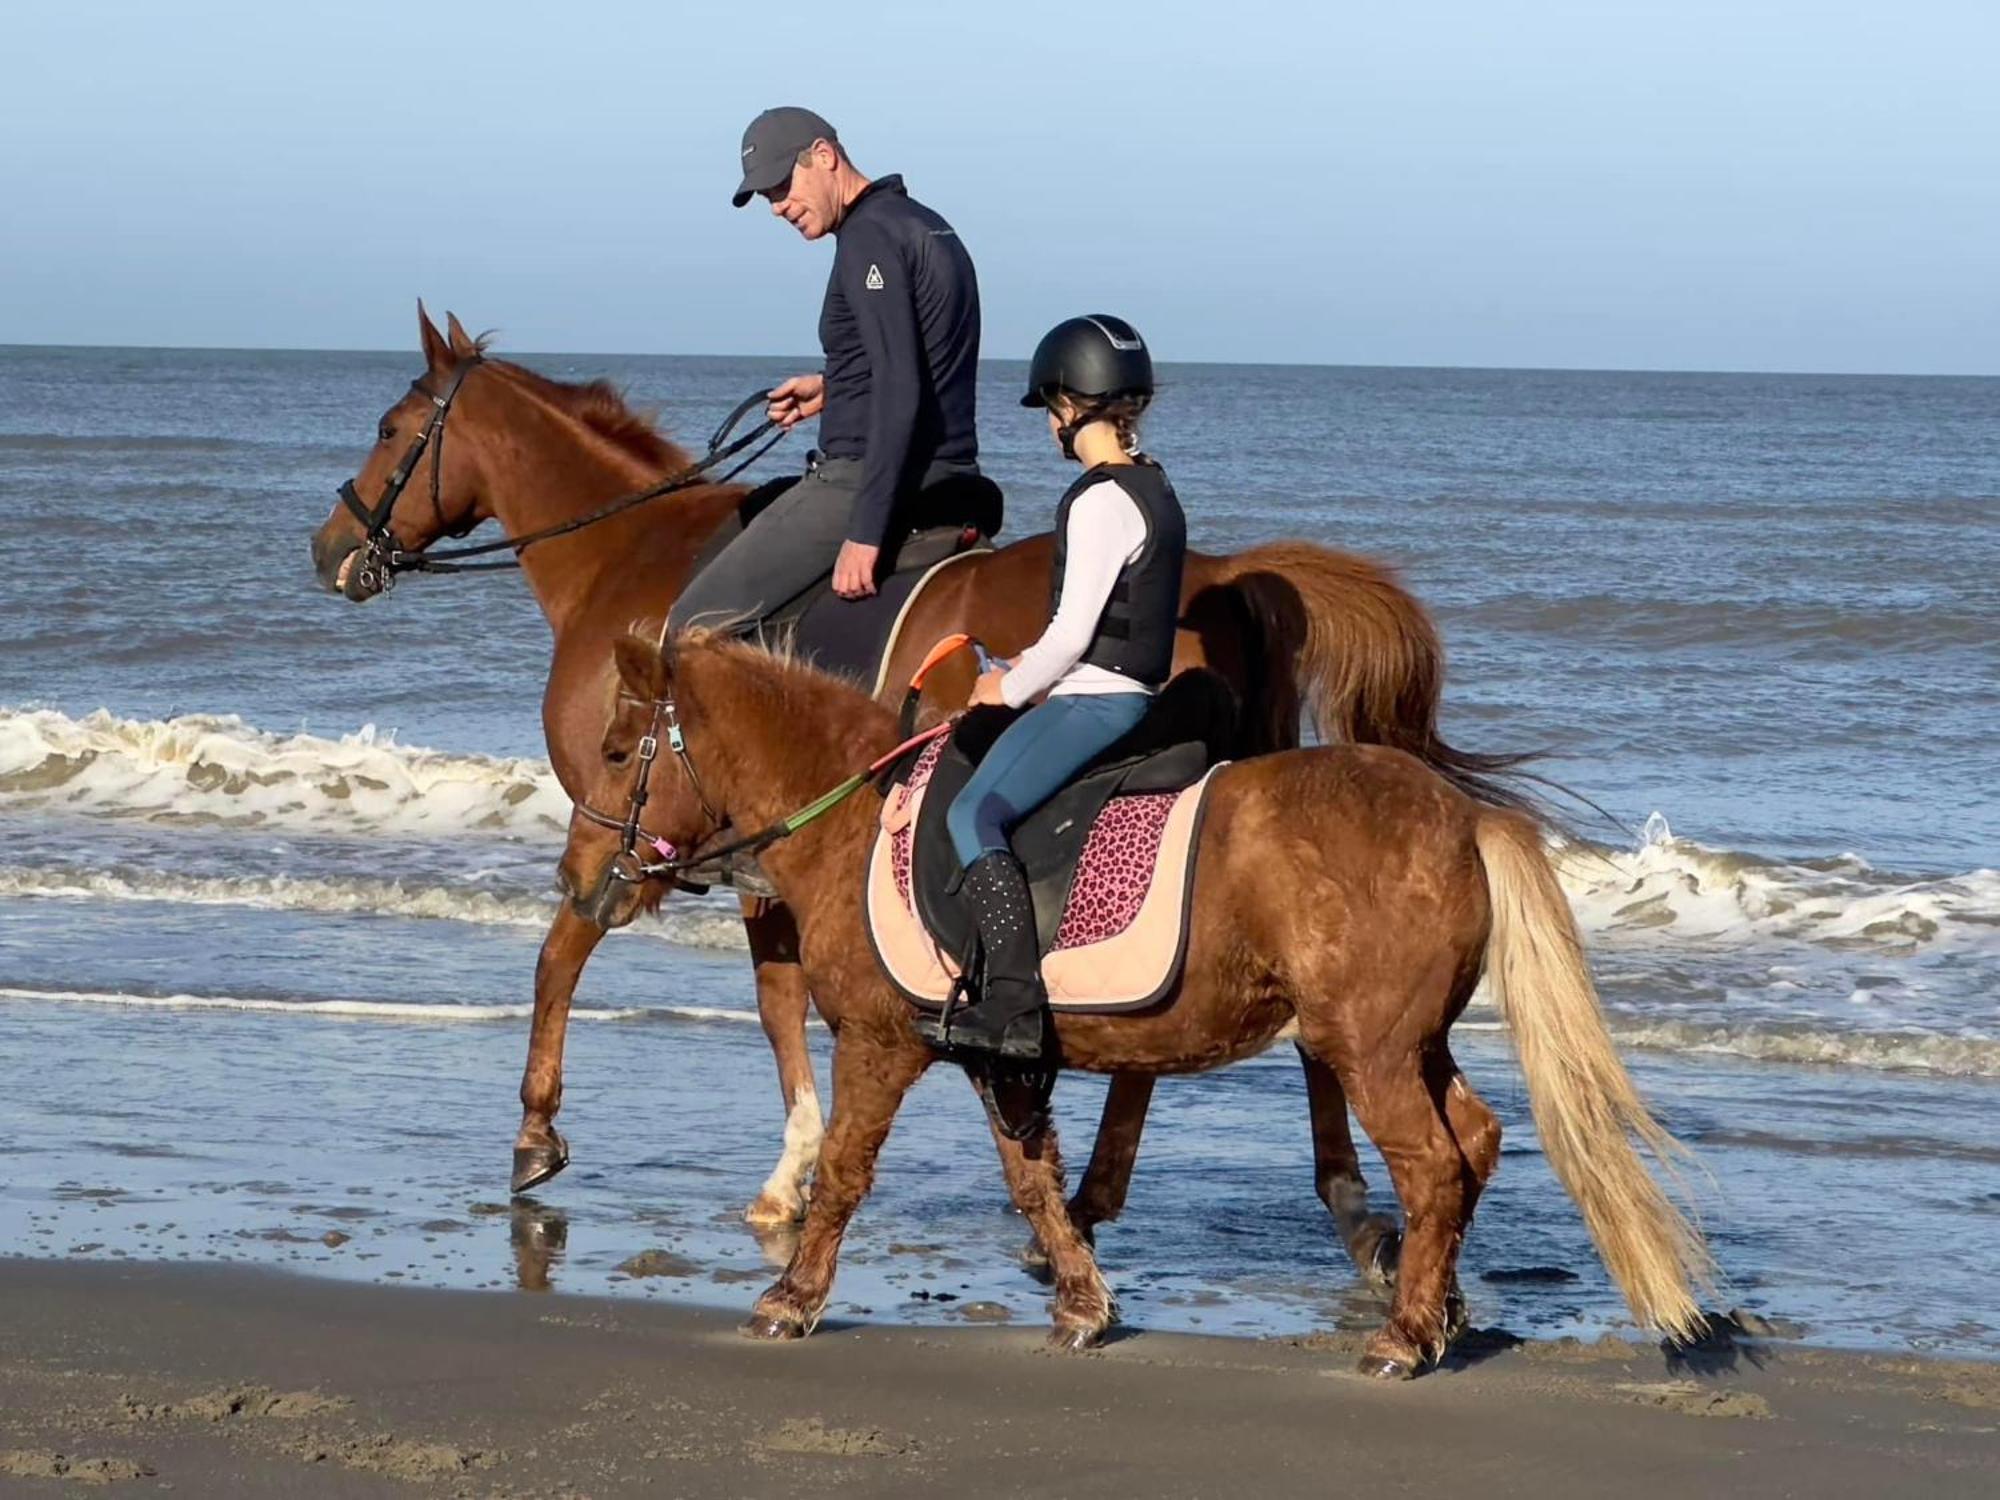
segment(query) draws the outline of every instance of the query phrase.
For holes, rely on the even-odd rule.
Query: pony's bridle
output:
[[[446,527],[441,501],[441,470],[446,420],[462,385],[473,368],[484,361],[476,352],[458,364],[442,394],[435,392],[420,379],[411,381],[411,389],[431,399],[434,409],[390,475],[382,497],[372,510],[361,500],[352,478],[339,486],[339,499],[363,526],[365,535],[356,561],[355,584],[369,593],[386,592],[394,585],[396,570],[389,565],[398,549],[389,528],[395,506],[426,451],[431,448],[430,496],[440,533],[462,537],[477,523],[475,516],[456,528]]]
[[[707,889],[679,877],[681,871],[715,856],[683,856],[677,846],[665,838],[646,834],[641,825],[644,811],[649,800],[651,770],[658,757],[663,727],[668,747],[679,762],[711,827],[697,844],[719,832],[726,822],[709,801],[689,752],[672,692],[652,700],[649,726],[637,745],[637,771],[627,810],[622,818],[601,812],[580,800],[574,804],[577,812],[588,822],[619,832],[621,844],[608,869],[608,878],[635,885],[649,878],[663,877],[684,888]],[[640,853],[641,845],[659,857],[655,862],[644,859]],[[636,696],[620,691],[620,702],[638,702]]]

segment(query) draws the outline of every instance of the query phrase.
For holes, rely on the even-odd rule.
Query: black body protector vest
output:
[[[1055,521],[1051,587],[1051,614],[1059,604],[1065,576],[1067,524],[1072,505],[1081,494],[1103,480],[1114,481],[1137,506],[1146,524],[1146,540],[1137,560],[1122,568],[1082,661],[1123,675],[1156,690],[1170,678],[1187,541],[1184,512],[1162,468],[1149,463],[1098,466],[1087,471],[1063,495]]]

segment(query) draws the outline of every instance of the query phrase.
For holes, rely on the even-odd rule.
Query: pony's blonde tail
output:
[[[1577,1205],[1600,1255],[1638,1321],[1684,1341],[1699,1337],[1706,1326],[1692,1286],[1712,1283],[1713,1263],[1699,1231],[1676,1208],[1634,1148],[1635,1135],[1664,1169],[1688,1154],[1651,1116],[1613,1047],[1584,958],[1575,921],[1531,819],[1499,810],[1481,814],[1475,841],[1486,871],[1492,913],[1485,972],[1516,1046],[1542,1148],[1559,1180]]]

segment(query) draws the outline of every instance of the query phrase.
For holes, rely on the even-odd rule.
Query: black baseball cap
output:
[[[774,189],[787,181],[799,156],[821,138],[833,144],[839,140],[833,127],[815,112],[799,107],[778,107],[761,112],[744,131],[741,150],[743,178],[731,201],[740,209],[756,194]]]

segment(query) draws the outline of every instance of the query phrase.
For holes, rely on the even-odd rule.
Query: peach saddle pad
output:
[[[1112,796],[1089,830],[1053,941],[1047,943],[1040,970],[1053,1008],[1080,1012],[1136,1009],[1159,1001],[1178,980],[1185,949],[1197,843],[1208,785],[1219,765],[1180,791]],[[943,952],[918,915],[911,881],[916,824],[942,741],[927,746],[907,781],[887,798],[868,864],[865,909],[870,936],[883,969],[910,1001],[933,1008],[943,1005],[958,971],[952,955]]]

